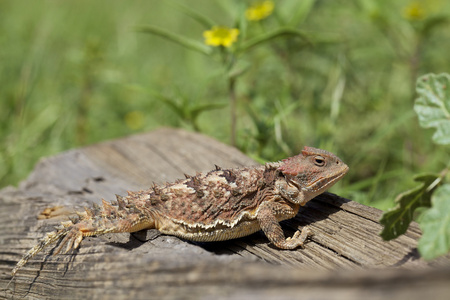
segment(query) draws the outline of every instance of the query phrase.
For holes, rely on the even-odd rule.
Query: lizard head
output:
[[[348,172],[349,168],[344,162],[335,155],[327,151],[310,147],[304,147],[303,151],[299,155],[283,160],[278,168],[284,176],[288,184],[295,187],[303,193],[307,194],[308,198],[310,199],[324,192],[332,186]]]

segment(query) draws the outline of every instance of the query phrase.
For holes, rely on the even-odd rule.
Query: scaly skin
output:
[[[284,160],[252,168],[232,169],[223,170],[219,168],[210,172],[186,177],[186,179],[153,187],[147,190],[136,192],[129,192],[126,197],[116,196],[118,200],[110,203],[104,200],[101,208],[97,205],[79,214],[79,220],[63,222],[57,231],[49,233],[33,248],[27,252],[12,271],[12,277],[31,258],[48,245],[61,240],[53,254],[78,248],[84,237],[109,233],[134,232],[145,229],[157,228],[163,234],[173,235],[187,240],[207,242],[228,240],[249,235],[262,229],[270,242],[280,249],[294,249],[302,245],[310,233],[308,228],[298,231],[291,237],[286,239],[279,222],[293,217],[297,214],[300,207],[329,188],[348,172],[348,166],[332,153],[319,149],[305,147],[301,154]]]

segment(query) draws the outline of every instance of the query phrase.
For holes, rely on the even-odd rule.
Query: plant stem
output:
[[[446,167],[445,169],[441,171],[439,177],[427,188],[427,192],[428,192],[435,188],[436,186],[440,184],[445,177],[449,171],[450,170],[449,167]]]
[[[93,84],[89,75],[85,76],[85,80],[84,80],[80,97],[77,109],[76,130],[76,139],[79,146],[85,145],[87,140],[88,125],[88,119],[87,115],[89,110],[90,100],[92,96]]]
[[[410,72],[411,84],[413,88],[415,86],[419,71],[419,68],[422,56],[422,48],[423,42],[422,44],[423,39],[421,35],[419,34],[416,38],[416,39],[413,52],[409,59],[409,64]]]
[[[236,83],[236,76],[231,75],[230,73],[235,63],[235,58],[232,53],[227,53],[224,47],[220,47],[221,53],[222,63],[225,69],[228,82],[228,90],[230,101],[230,143],[232,146],[236,146],[236,131],[237,111],[236,113],[237,105],[237,98],[235,89]]]
[[[236,146],[236,101],[237,103],[235,88],[235,81],[236,83],[235,77],[229,77],[228,80],[228,85],[230,101],[230,119],[231,123],[230,142],[232,146]]]

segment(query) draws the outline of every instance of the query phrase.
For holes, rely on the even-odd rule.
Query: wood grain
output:
[[[413,223],[407,233],[394,241],[384,242],[379,236],[381,211],[328,193],[323,194],[303,207],[295,218],[282,223],[286,234],[291,236],[299,226],[310,226],[314,234],[304,248],[293,251],[282,251],[272,246],[261,232],[248,237],[230,241],[213,243],[194,243],[163,235],[154,230],[131,234],[113,234],[85,239],[75,254],[50,256],[51,248],[37,255],[21,270],[7,288],[11,270],[22,255],[57,224],[71,213],[95,202],[100,203],[101,199],[114,200],[114,194],[125,194],[127,190],[145,189],[154,182],[172,181],[187,174],[213,169],[215,164],[224,167],[236,167],[254,165],[253,161],[235,149],[202,135],[173,129],[161,129],[155,131],[65,152],[59,155],[41,160],[29,177],[17,188],[7,187],[0,192],[0,298],[61,299],[112,299],[209,298],[226,299],[231,298],[286,299],[301,296],[318,299],[386,299],[421,299],[425,297],[445,297],[450,291],[450,259],[446,257],[430,262],[422,260],[416,249],[417,241],[421,234],[417,224]]]

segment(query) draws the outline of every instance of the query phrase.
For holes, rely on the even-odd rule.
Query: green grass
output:
[[[322,147],[334,152],[350,165],[351,171],[333,191],[360,202],[385,209],[390,206],[395,195],[412,186],[412,175],[421,171],[440,170],[448,159],[448,154],[437,150],[430,141],[431,131],[422,130],[413,111],[414,80],[420,74],[450,72],[450,33],[447,26],[438,26],[419,35],[424,20],[408,21],[402,14],[414,1],[310,1],[312,8],[298,9],[298,0],[276,1],[276,13],[259,24],[249,24],[247,34],[252,35],[277,26],[298,11],[300,16],[296,28],[308,33],[315,46],[306,46],[295,39],[280,39],[246,53],[238,58],[238,63],[249,67],[237,80],[237,146],[250,156],[262,160],[275,160],[297,153],[303,145]],[[202,42],[203,27],[172,4],[186,1],[31,1],[5,0],[0,2],[0,158],[0,186],[15,185],[26,177],[40,157],[53,155],[64,150],[164,126],[175,126],[193,130],[192,120],[182,118],[166,103],[155,97],[157,93],[174,100],[181,107],[209,104],[228,103],[228,89],[220,62],[156,36],[137,32],[132,28],[137,25],[153,25]],[[190,0],[188,6],[219,24],[232,26],[242,12],[241,1],[220,1]],[[230,139],[230,106],[226,106],[201,113],[195,123],[201,132],[228,143]],[[428,1],[424,16],[425,20],[436,15],[450,15],[449,1]]]

